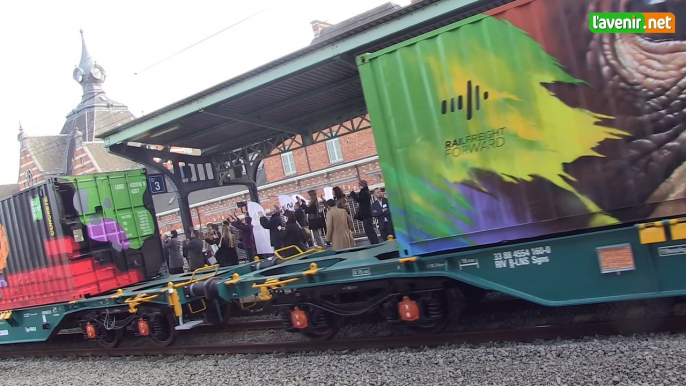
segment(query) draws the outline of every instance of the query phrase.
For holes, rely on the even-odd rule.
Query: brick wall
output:
[[[74,175],[92,174],[98,172],[92,159],[88,153],[84,149],[81,145],[77,145],[74,152],[73,168],[72,173]]]
[[[19,189],[25,189],[29,187],[29,182],[27,179],[27,170],[31,170],[33,178],[32,179],[33,185],[37,184],[45,180],[45,178],[42,173],[39,169],[31,153],[27,147],[22,146],[20,153],[20,168],[18,177]]]
[[[338,139],[343,160],[331,163],[326,142],[319,143],[303,148],[297,149],[292,151],[296,169],[296,173],[291,175],[285,176],[283,162],[278,150],[273,151],[271,154],[276,156],[265,159],[264,164],[267,180],[270,183],[308,173],[328,168],[337,165],[358,160],[376,155],[377,153],[372,131],[369,129],[339,137]],[[360,125],[361,119],[356,119],[353,124]],[[299,136],[296,140],[303,141]]]

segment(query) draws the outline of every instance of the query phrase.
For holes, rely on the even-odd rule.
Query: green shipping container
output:
[[[591,0],[521,0],[373,53],[361,55],[357,59],[402,257],[591,229],[686,214],[684,178],[686,155],[686,93],[683,86],[686,46],[681,37],[685,32],[678,23],[676,35],[593,34],[589,27],[588,12],[685,12],[685,2],[611,2]]]

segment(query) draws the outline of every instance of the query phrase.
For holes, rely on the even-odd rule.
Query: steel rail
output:
[[[213,325],[207,324],[198,326],[188,330],[182,330],[182,334],[194,333],[213,333],[230,332],[243,331],[260,330],[279,329],[283,328],[283,322],[279,319],[266,319],[262,320],[229,322],[223,325]],[[74,332],[72,333],[56,334],[51,340],[52,342],[60,340],[75,340],[83,338],[83,332]]]
[[[388,349],[433,347],[454,344],[475,344],[510,341],[527,342],[562,338],[572,339],[598,335],[620,335],[657,332],[681,332],[686,330],[686,317],[671,317],[665,318],[630,319],[601,322],[560,325],[543,325],[513,329],[476,331],[442,334],[331,340],[327,341],[306,341],[244,343],[213,345],[155,347],[128,347],[113,349],[96,348],[82,349],[65,349],[26,351],[0,352],[0,358],[53,357],[104,357],[179,355],[217,355],[291,353],[319,351],[350,351],[366,349]]]

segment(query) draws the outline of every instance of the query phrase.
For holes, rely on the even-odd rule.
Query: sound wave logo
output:
[[[481,96],[485,100],[487,100],[489,96],[488,90],[481,93],[480,86],[476,85],[473,89],[471,80],[467,82],[466,109],[467,120],[471,120],[473,115],[473,106],[477,110],[481,110]],[[450,101],[444,99],[441,104],[441,108],[442,114],[446,114],[448,111],[448,102],[450,102],[450,111],[451,113],[456,111],[456,101],[457,103],[457,110],[463,110],[463,96],[461,95],[456,98],[451,98]]]

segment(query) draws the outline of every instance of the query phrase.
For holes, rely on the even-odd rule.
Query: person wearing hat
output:
[[[359,182],[360,192],[351,191],[349,196],[359,203],[359,207],[355,219],[362,221],[365,233],[371,244],[378,244],[379,242],[372,220],[372,216],[371,203],[372,199],[369,190],[367,180],[360,180]]]

